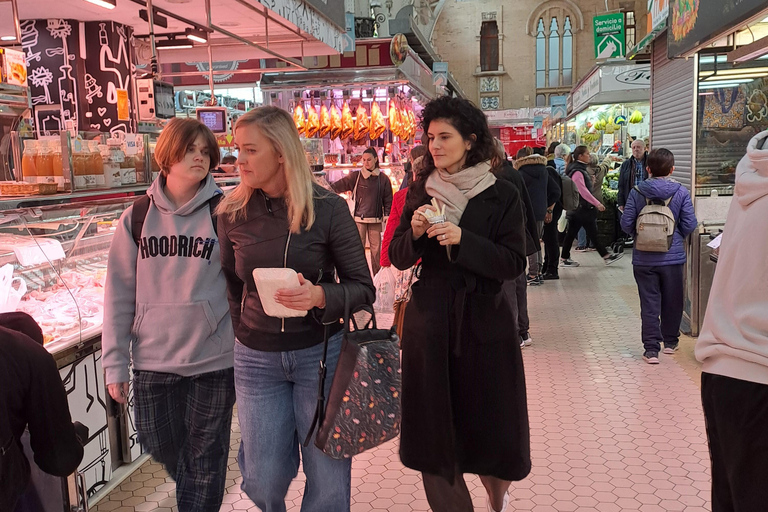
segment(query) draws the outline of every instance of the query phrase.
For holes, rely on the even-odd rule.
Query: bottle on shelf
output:
[[[65,182],[63,172],[63,156],[61,148],[61,144],[59,140],[53,140],[48,142],[51,154],[52,170],[53,178],[57,185],[57,189],[60,191],[64,190]]]
[[[38,140],[38,150],[36,159],[37,181],[39,183],[55,183],[53,172],[53,157],[50,145],[50,141],[44,140]]]
[[[37,183],[37,172],[36,168],[37,148],[37,140],[26,140],[24,143],[24,150],[22,158],[22,175],[25,182],[30,183]]]
[[[89,154],[87,161],[87,171],[86,180],[89,187],[105,187],[104,166],[101,153],[99,147],[99,141],[93,140],[88,142]]]

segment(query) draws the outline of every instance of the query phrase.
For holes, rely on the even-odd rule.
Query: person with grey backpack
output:
[[[669,176],[674,170],[674,156],[668,149],[660,148],[649,153],[646,161],[649,178],[632,189],[627,200],[621,220],[621,227],[628,234],[634,236],[633,267],[641,304],[642,338],[644,349],[643,359],[649,364],[658,364],[662,341],[665,354],[674,354],[678,347],[680,325],[682,318],[684,297],[683,282],[683,266],[687,259],[683,240],[695,230],[697,223],[691,198],[687,189]]]

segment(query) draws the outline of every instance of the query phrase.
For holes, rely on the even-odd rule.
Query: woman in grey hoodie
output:
[[[110,249],[105,295],[104,328],[102,338],[103,362],[109,393],[117,402],[126,403],[131,362],[133,366],[135,419],[140,444],[162,464],[176,482],[176,495],[179,512],[218,512],[223,498],[234,399],[234,334],[227,301],[226,280],[221,266],[217,233],[211,211],[222,195],[209,172],[219,163],[219,150],[214,136],[207,127],[193,119],[173,119],[158,139],[155,156],[162,172],[146,193],[150,200],[140,199],[123,213]]]

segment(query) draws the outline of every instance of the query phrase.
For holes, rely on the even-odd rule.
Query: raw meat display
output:
[[[330,115],[328,108],[323,104],[320,110],[319,118],[320,124],[320,128],[318,132],[318,137],[324,137],[329,134],[331,128],[331,124]]]
[[[341,138],[344,139],[351,137],[353,135],[355,127],[350,108],[346,100],[343,105],[341,121],[342,119],[342,127]]]
[[[301,105],[297,104],[294,110],[293,117],[295,123],[298,130],[300,136],[306,134],[306,121],[304,115],[304,111]]]
[[[319,132],[320,128],[320,121],[319,116],[314,106],[310,104],[307,108],[307,118],[306,131],[305,129],[306,136],[310,138],[315,136]]]
[[[331,139],[336,139],[340,137],[342,132],[342,118],[340,109],[334,104],[331,108],[330,115],[330,135]]]
[[[366,109],[361,105],[357,109],[356,114],[355,127],[354,132],[354,136],[355,140],[359,142],[363,140],[368,135],[370,126],[369,125],[370,122],[367,113]]]
[[[386,129],[386,121],[376,101],[372,102],[370,123],[369,136],[371,140],[377,139],[383,134]]]

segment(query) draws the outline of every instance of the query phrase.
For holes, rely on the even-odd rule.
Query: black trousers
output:
[[[768,422],[768,385],[702,372],[702,399],[712,466],[712,512],[756,512],[765,510],[768,505]]]
[[[527,304],[527,283],[526,274],[522,273],[517,279],[503,281],[502,288],[511,306],[512,311],[517,313],[517,322],[518,332],[521,340],[528,337],[530,326]]]
[[[683,264],[663,266],[633,266],[634,276],[637,284],[641,306],[642,340],[645,350],[659,352],[662,340],[667,348],[678,345],[680,328],[684,305],[683,274]]]
[[[608,254],[604,246],[598,241],[597,230],[597,210],[593,207],[588,208],[580,207],[571,213],[568,218],[568,231],[563,245],[561,258],[565,259],[569,259],[572,245],[578,234],[579,230],[583,227],[587,234],[588,239],[595,247],[600,256],[604,257]]]
[[[557,222],[560,217],[554,218],[553,214],[553,219],[549,224],[545,224],[543,230],[542,238],[545,248],[545,254],[542,274],[543,273],[558,274],[558,269],[560,254],[560,250],[558,240],[558,235]]]

